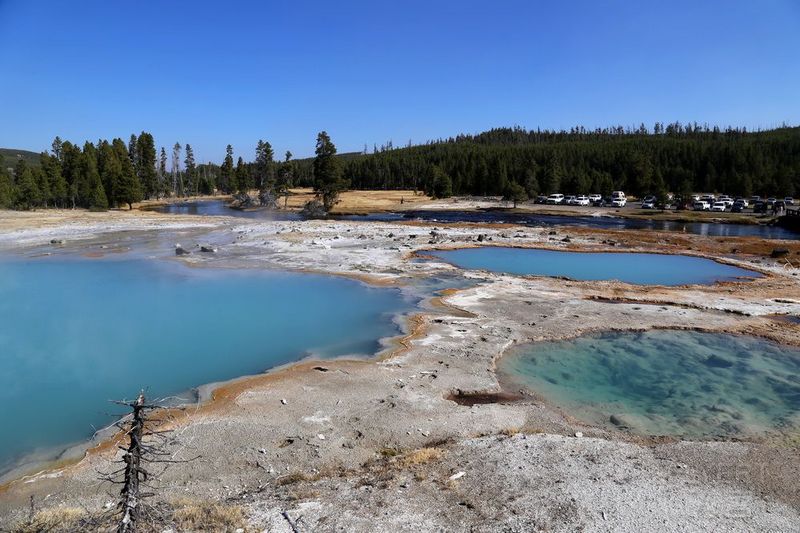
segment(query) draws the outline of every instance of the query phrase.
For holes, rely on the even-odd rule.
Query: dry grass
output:
[[[201,531],[232,532],[239,528],[244,528],[246,520],[245,514],[242,508],[238,506],[206,501],[184,500],[179,500],[173,503],[174,510],[172,516],[175,525],[179,531]]]
[[[427,447],[412,451],[402,456],[398,461],[401,466],[406,468],[424,465],[437,461],[442,458],[443,452],[440,448]]]
[[[333,209],[333,213],[364,213],[378,211],[386,211],[412,207],[416,204],[430,201],[431,198],[423,194],[418,194],[411,190],[364,191],[360,190],[342,192],[339,197],[339,202]],[[298,209],[303,207],[305,203],[314,198],[313,189],[291,189],[291,194],[288,198],[287,207]],[[283,199],[279,203],[283,207]]]
[[[311,480],[311,476],[301,472],[294,472],[277,478],[275,482],[277,486],[283,486],[290,485],[302,482]]]
[[[18,524],[9,531],[15,533],[36,533],[46,531],[78,531],[80,528],[80,521],[86,517],[86,513],[83,509],[67,507],[56,507],[42,510],[36,513],[31,520]]]
[[[379,454],[384,457],[394,457],[400,455],[401,452],[398,449],[389,447],[386,447],[379,450]]]

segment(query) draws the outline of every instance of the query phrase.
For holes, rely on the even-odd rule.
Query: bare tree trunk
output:
[[[144,431],[145,419],[144,413],[145,403],[144,393],[140,393],[136,401],[130,404],[133,410],[133,418],[129,432],[129,445],[123,457],[125,468],[124,483],[121,492],[122,500],[121,504],[122,512],[122,517],[117,529],[117,533],[130,533],[135,531],[137,521],[139,517],[139,482],[146,479],[147,473],[141,466],[142,449],[141,442]]]

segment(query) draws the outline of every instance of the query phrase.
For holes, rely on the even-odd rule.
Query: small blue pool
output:
[[[589,335],[569,340],[520,345],[499,361],[498,372],[515,387],[527,388],[578,418],[597,425],[615,427],[646,435],[668,435],[698,438],[738,435],[757,435],[776,431],[794,433],[800,426],[800,349],[752,337],[689,331],[658,330],[643,332],[615,332]]]
[[[429,254],[462,268],[520,275],[556,276],[579,280],[617,280],[634,284],[647,284],[672,286],[694,284],[712,284],[718,281],[731,281],[740,279],[762,277],[759,273],[708,259],[690,256],[643,253],[613,253],[577,252],[501,247],[482,247],[454,250],[429,252]]]

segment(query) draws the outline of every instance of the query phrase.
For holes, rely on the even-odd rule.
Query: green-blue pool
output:
[[[780,345],[754,337],[684,331],[657,330],[645,332],[607,333],[580,337],[572,340],[536,343],[515,348],[499,361],[499,373],[516,386],[524,386],[574,416],[596,425],[622,427],[638,434],[683,436],[693,438],[766,434],[775,431],[790,432],[800,430],[800,349]]]
[[[316,275],[221,269],[193,269],[172,261],[41,259],[0,261],[0,406],[0,474],[16,463],[21,456],[66,445],[90,437],[94,430],[110,423],[121,410],[108,400],[134,397],[142,387],[152,399],[184,392],[195,386],[254,373],[310,355],[321,357],[373,354],[381,348],[379,340],[400,333],[396,317],[412,305],[398,290],[369,287],[356,281]]]
[[[576,252],[504,247],[481,247],[454,250],[425,252],[462,268],[521,275],[560,276],[578,280],[617,280],[634,284],[647,284],[671,286],[693,284],[712,284],[718,281],[728,281],[744,278],[761,277],[759,273],[724,264],[708,259],[690,256],[643,253],[618,253]]]

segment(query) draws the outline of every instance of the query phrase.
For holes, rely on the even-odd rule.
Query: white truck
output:
[[[627,202],[626,194],[622,191],[613,191],[611,195],[611,201],[612,199],[611,205],[614,207],[624,207]]]

